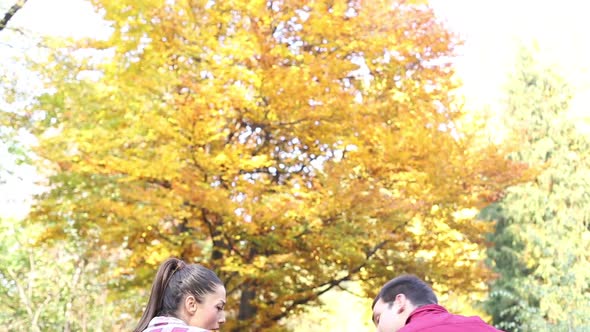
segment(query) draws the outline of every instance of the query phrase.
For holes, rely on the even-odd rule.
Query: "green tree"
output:
[[[513,136],[508,138],[520,143],[521,148],[511,155],[512,159],[541,167],[541,171],[534,181],[510,188],[502,200],[483,211],[482,216],[497,221],[496,231],[491,238],[494,244],[488,253],[492,266],[499,273],[499,277],[492,285],[486,307],[496,325],[510,331],[582,331],[590,328],[590,271],[588,267],[590,256],[590,140],[576,129],[575,123],[566,115],[571,97],[571,89],[564,80],[549,67],[536,60],[533,52],[523,46],[516,64],[516,69],[507,86],[507,105],[505,121]]]
[[[112,260],[83,257],[84,241],[57,242],[34,245],[34,240],[42,230],[38,226],[26,227],[23,221],[3,218],[0,222],[0,305],[0,325],[8,330],[29,331],[120,331],[127,330],[130,318],[128,312],[136,308],[127,308],[133,301],[133,293],[128,294],[129,299],[120,299],[112,296],[109,286],[109,280],[99,273],[102,271],[116,268],[113,263],[114,253],[103,256]]]

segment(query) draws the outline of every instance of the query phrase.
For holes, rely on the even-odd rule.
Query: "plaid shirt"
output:
[[[142,332],[208,332],[210,331],[202,328],[188,326],[185,322],[177,318],[161,316],[157,316],[152,319],[148,325],[148,327]]]

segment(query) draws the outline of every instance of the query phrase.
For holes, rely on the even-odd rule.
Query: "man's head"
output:
[[[403,327],[413,310],[421,306],[429,304],[437,304],[438,302],[436,297],[430,286],[416,276],[410,275],[402,275],[387,282],[373,301],[373,320],[378,332],[396,332]]]

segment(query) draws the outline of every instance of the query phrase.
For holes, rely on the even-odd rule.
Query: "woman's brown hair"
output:
[[[193,295],[198,302],[202,302],[205,295],[213,292],[222,282],[214,272],[198,264],[187,264],[182,260],[175,258],[169,258],[160,265],[153,283],[148,303],[144,312],[134,332],[141,332],[146,329],[151,319],[157,316],[168,316],[175,317],[181,303],[187,295]]]

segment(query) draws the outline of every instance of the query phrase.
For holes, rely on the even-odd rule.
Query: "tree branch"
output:
[[[336,287],[340,287],[343,282],[352,280],[352,279],[362,268],[366,266],[370,259],[391,240],[383,240],[366,252],[366,260],[351,270],[344,276],[338,279],[335,279],[313,287],[313,289],[317,290],[308,295],[294,301],[282,312],[272,317],[269,322],[277,321],[287,316],[289,312],[299,305],[305,304],[312,300],[316,299],[323,294]],[[409,223],[409,220],[394,228],[392,232],[394,233]]]
[[[12,6],[4,16],[4,17],[0,22],[0,31],[2,31],[6,26],[11,19],[16,13],[19,10],[23,7],[27,0],[18,0],[17,3]]]

